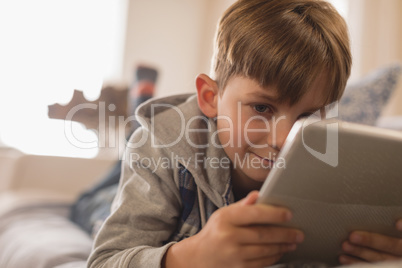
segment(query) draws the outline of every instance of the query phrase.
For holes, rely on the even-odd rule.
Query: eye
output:
[[[253,105],[253,108],[256,112],[261,113],[272,112],[271,106],[270,108],[268,105],[256,104],[258,105]]]

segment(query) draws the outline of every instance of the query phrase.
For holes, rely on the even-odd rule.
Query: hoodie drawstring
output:
[[[201,222],[201,228],[203,228],[204,227],[206,223],[205,206],[204,201],[203,194],[200,188],[198,187],[197,186],[197,191],[198,197],[199,207]]]

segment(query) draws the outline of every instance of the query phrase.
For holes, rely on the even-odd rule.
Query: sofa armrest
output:
[[[113,159],[90,159],[62,157],[30,155],[23,155],[17,159],[14,172],[8,190],[16,192],[32,192],[36,191],[53,195],[62,195],[64,200],[69,199],[73,200],[82,192],[104,176],[116,161]]]
[[[18,160],[23,154],[23,153],[15,149],[10,148],[6,147],[0,147],[0,192],[4,191],[8,189],[9,189],[12,179],[14,175],[16,164]]]

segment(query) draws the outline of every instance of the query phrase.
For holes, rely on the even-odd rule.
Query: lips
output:
[[[251,153],[254,155],[258,158],[262,160],[265,164],[273,166],[275,164],[275,160],[273,160],[268,157],[263,157],[255,153]]]

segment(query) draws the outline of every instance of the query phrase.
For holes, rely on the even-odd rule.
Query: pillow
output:
[[[346,121],[374,126],[381,113],[392,93],[396,88],[398,80],[401,75],[402,66],[399,63],[376,70],[358,82],[347,86],[343,96],[339,102],[339,119]]]

